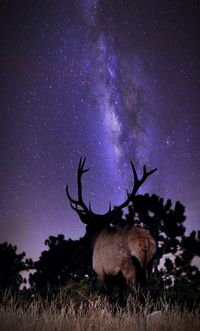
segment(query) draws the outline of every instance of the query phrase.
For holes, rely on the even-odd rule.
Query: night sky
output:
[[[0,214],[0,242],[7,241],[18,246],[18,251],[25,251],[28,257],[37,258],[44,247],[44,241],[51,235],[64,234],[66,238],[78,238],[84,234],[84,227],[67,202],[64,185],[69,184],[71,194],[76,197],[76,173],[80,156],[87,156],[86,166],[91,169],[83,178],[84,197],[86,202],[91,201],[93,210],[100,213],[107,212],[110,200],[114,206],[126,199],[126,188],[131,189],[132,179],[130,160],[133,160],[140,174],[144,163],[149,168],[157,167],[158,171],[142,186],[141,193],[149,192],[183,203],[186,209],[188,231],[200,228],[200,40],[200,1],[186,0],[179,1],[141,0],[109,0],[21,1],[1,1],[0,17],[0,89],[1,93],[0,110],[0,179],[1,183]]]

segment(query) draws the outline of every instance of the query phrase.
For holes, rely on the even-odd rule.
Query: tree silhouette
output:
[[[27,266],[25,260],[24,262],[25,253],[17,254],[17,247],[12,245],[5,242],[5,243],[0,244],[0,259],[1,263],[0,274],[0,291],[5,291],[3,290],[9,289],[12,291],[17,291],[24,282],[25,284],[25,280],[22,275],[21,272],[27,269]]]
[[[43,251],[38,261],[33,264],[33,269],[36,269],[36,272],[30,275],[30,283],[33,289],[43,295],[45,295],[50,292],[56,293],[59,288],[65,285],[70,280],[74,280],[79,281],[85,278],[90,277],[92,269],[91,254],[90,244],[89,246],[87,239],[83,238],[74,241],[70,239],[66,241],[63,235],[58,235],[57,237],[51,236],[45,241],[45,245],[48,247],[48,251]]]

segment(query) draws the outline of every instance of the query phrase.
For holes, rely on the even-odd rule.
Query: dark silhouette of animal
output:
[[[122,210],[129,205],[130,202],[134,202],[134,198],[138,190],[150,175],[154,173],[157,169],[154,169],[148,172],[147,171],[145,165],[143,168],[143,174],[141,179],[139,179],[132,161],[131,165],[133,173],[134,181],[132,192],[127,194],[127,199],[121,204],[111,209],[111,205],[108,212],[102,215],[94,213],[91,208],[91,205],[88,206],[84,203],[82,193],[82,184],[81,179],[83,174],[89,170],[84,168],[86,159],[80,158],[78,169],[77,183],[78,185],[78,199],[76,200],[72,198],[69,192],[68,186],[66,186],[66,193],[72,207],[79,216],[81,221],[86,225],[86,236],[92,240],[93,254],[92,261],[94,270],[101,280],[106,286],[106,281],[110,276],[114,277],[121,274],[126,283],[130,289],[134,290],[136,285],[136,277],[139,269],[144,270],[151,263],[156,251],[156,243],[148,230],[141,227],[129,226],[127,225],[123,226],[122,215]]]

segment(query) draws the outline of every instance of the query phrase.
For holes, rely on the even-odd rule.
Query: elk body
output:
[[[81,179],[83,174],[90,169],[84,169],[85,161],[81,157],[78,168],[78,200],[73,199],[69,193],[68,186],[66,188],[66,192],[71,206],[78,214],[81,220],[86,226],[86,236],[91,239],[93,250],[93,254],[92,261],[94,270],[100,279],[106,286],[106,279],[115,277],[121,274],[126,283],[130,289],[135,289],[136,281],[136,277],[139,270],[143,270],[149,266],[156,252],[156,243],[148,230],[141,227],[122,225],[122,209],[128,206],[129,203],[134,200],[135,195],[140,187],[150,175],[154,173],[156,169],[147,172],[145,165],[143,169],[143,175],[141,179],[138,178],[135,168],[132,162],[131,163],[134,179],[134,185],[131,193],[127,193],[127,199],[120,205],[114,207],[111,211],[111,206],[108,212],[102,215],[96,214],[92,211],[91,206],[87,207],[83,200],[82,193],[82,186]]]
[[[105,277],[112,276],[116,276],[121,273],[125,280],[129,288],[134,289],[136,282],[136,276],[138,271],[146,268],[150,262],[151,262],[156,250],[156,244],[148,230],[137,227],[119,227],[112,232],[108,229],[104,229],[97,238],[94,243],[93,258],[93,267],[100,279],[100,280],[105,281]],[[135,261],[139,261],[136,265]]]

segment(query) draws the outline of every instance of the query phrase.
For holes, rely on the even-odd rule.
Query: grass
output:
[[[0,331],[7,331],[71,331],[102,331],[126,331],[142,330],[149,331],[153,330],[172,331],[170,330],[185,331],[191,330],[193,331],[200,330],[200,325],[199,310],[196,308],[189,312],[186,308],[181,308],[177,305],[172,305],[165,311],[166,304],[164,300],[160,300],[154,305],[149,297],[143,307],[131,297],[129,297],[126,308],[112,307],[105,298],[97,297],[87,298],[80,293],[76,293],[76,298],[67,298],[62,292],[50,302],[41,298],[35,298],[30,301],[18,298],[6,293],[0,304]],[[147,314],[153,310],[161,310],[162,313],[157,318],[149,317],[147,323]],[[76,299],[79,295],[79,300]]]

